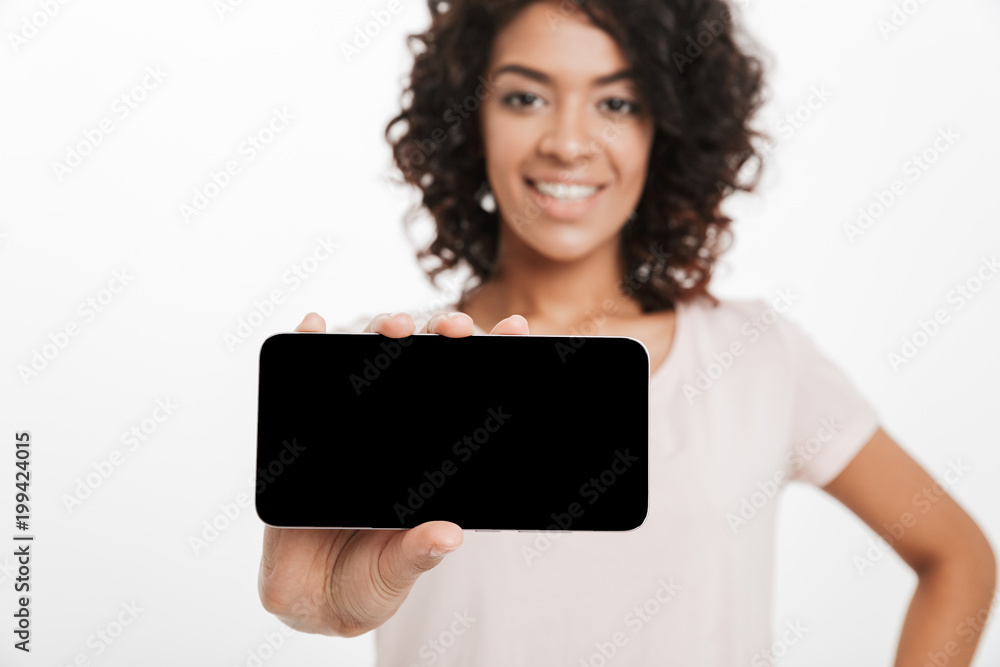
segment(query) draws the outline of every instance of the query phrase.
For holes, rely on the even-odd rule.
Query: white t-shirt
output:
[[[625,533],[576,532],[572,533],[464,532],[464,544],[419,578],[397,613],[376,631],[377,667],[442,666],[508,667],[527,666],[678,665],[708,667],[748,664],[772,645],[771,625],[776,495],[791,479],[822,486],[834,479],[879,427],[876,413],[848,379],[797,326],[758,300],[722,300],[716,308],[703,300],[678,305],[674,340],[666,361],[651,374],[649,419],[650,479],[648,516],[641,527]],[[369,318],[339,330],[360,331]]]

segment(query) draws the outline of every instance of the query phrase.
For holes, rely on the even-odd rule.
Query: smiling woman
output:
[[[541,2],[506,0],[486,3],[455,2],[445,11],[431,1],[433,24],[426,33],[409,38],[420,46],[409,81],[412,104],[388,123],[386,137],[402,122],[407,131],[391,142],[397,164],[408,183],[421,189],[424,201],[407,216],[411,223],[425,207],[434,217],[438,236],[417,257],[438,260],[428,272],[432,280],[441,272],[466,263],[482,284],[495,277],[501,252],[514,252],[522,245],[563,257],[622,252],[622,274],[650,273],[635,295],[645,312],[671,308],[679,300],[706,294],[714,261],[723,252],[730,219],[719,210],[723,198],[737,190],[752,190],[760,174],[751,169],[761,161],[753,140],[764,137],[750,123],[762,100],[763,75],[759,59],[737,47],[728,6],[724,2],[652,4]],[[450,125],[444,142],[435,142],[455,101],[467,99],[484,78],[491,86],[477,113]],[[493,195],[500,213],[484,210],[475,194]],[[559,183],[599,186],[598,192],[557,190]],[[652,250],[665,239],[669,265]],[[693,59],[686,38],[698,38]],[[508,222],[511,234],[500,234],[500,221]]]
[[[877,531],[907,521],[892,547],[920,578],[901,633],[896,665],[923,664],[924,656],[946,655],[949,666],[969,666],[982,623],[973,632],[961,623],[989,606],[997,575],[993,550],[973,520],[944,492],[927,512],[914,517],[910,501],[934,480],[880,428],[877,410],[802,330],[763,300],[718,300],[707,289],[732,222],[719,209],[726,195],[754,188],[760,160],[751,121],[762,99],[760,62],[738,45],[729,8],[722,0],[589,0],[578,5],[547,0],[430,0],[431,27],[410,39],[416,51],[406,107],[387,126],[406,125],[404,134],[390,141],[398,169],[424,196],[407,220],[429,211],[437,234],[419,254],[430,279],[454,267],[472,268],[472,279],[456,302],[417,325],[407,313],[375,315],[363,331],[400,339],[416,332],[458,338],[476,333],[625,336],[642,340],[650,354],[648,515],[636,530],[481,534],[446,521],[429,521],[405,531],[305,531],[266,527],[259,582],[263,605],[299,630],[351,637],[376,630],[378,665],[672,665],[723,666],[768,664],[800,639],[806,628],[792,618],[776,642],[771,619],[778,495],[791,480],[821,488]],[[309,313],[296,330],[326,332],[325,320]],[[421,408],[439,410],[435,396],[414,396]]]

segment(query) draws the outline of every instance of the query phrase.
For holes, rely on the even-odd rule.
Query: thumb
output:
[[[444,521],[430,521],[392,537],[387,544],[384,553],[384,567],[380,567],[383,580],[390,589],[398,593],[406,593],[420,575],[438,565],[446,555],[459,547],[463,540],[461,529],[457,524]]]
[[[320,315],[314,312],[309,312],[295,330],[297,332],[319,332],[324,333],[327,329],[325,321]]]

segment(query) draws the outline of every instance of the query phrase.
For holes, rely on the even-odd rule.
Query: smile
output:
[[[528,180],[529,185],[532,185],[542,194],[553,197],[560,200],[575,200],[584,199],[591,196],[596,193],[599,188],[598,186],[589,186],[573,184],[557,183],[553,183],[541,181],[533,182]]]
[[[589,186],[560,183],[534,182],[529,179],[525,179],[534,202],[550,217],[567,220],[578,218],[590,210],[601,194],[606,189],[606,185],[596,186]]]

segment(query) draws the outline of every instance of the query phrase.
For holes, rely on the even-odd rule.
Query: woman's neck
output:
[[[621,288],[627,277],[616,255],[595,255],[573,262],[554,262],[533,257],[508,255],[499,265],[492,279],[470,293],[459,305],[459,309],[469,314],[480,327],[488,331],[500,320],[517,313],[534,323],[536,329],[565,331],[585,320],[604,316],[610,318],[634,318],[642,315],[642,309],[638,301],[626,295]]]

